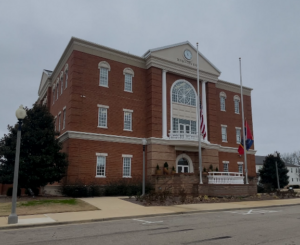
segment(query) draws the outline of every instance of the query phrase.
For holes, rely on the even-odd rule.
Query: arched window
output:
[[[221,111],[226,111],[225,103],[226,97],[226,96],[225,92],[220,92],[220,105]]]
[[[234,97],[234,109],[236,114],[237,114],[241,113],[239,111],[239,107],[240,97],[236,95]]]
[[[177,166],[177,173],[189,173],[189,162],[186,160],[188,159],[182,158],[180,159],[179,160]]]
[[[187,154],[183,153],[183,154],[178,155],[176,159],[176,169],[177,173],[193,173],[194,171],[193,163],[192,160]]]
[[[106,62],[106,61],[102,61],[98,64],[98,68],[100,71],[99,82],[99,86],[108,87],[108,73],[110,70],[111,69],[109,63]]]
[[[187,105],[196,106],[196,96],[195,92],[193,88],[190,84],[185,81],[178,81],[173,88],[172,93],[172,102],[174,102]]]

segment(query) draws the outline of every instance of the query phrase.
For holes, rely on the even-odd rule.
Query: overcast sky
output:
[[[254,142],[257,155],[264,155],[277,151],[284,153],[300,150],[299,138],[300,134],[299,124],[300,120],[300,85],[299,81],[300,61],[300,0],[253,0],[249,1],[237,0],[205,0],[150,0],[146,1],[114,0],[81,1],[73,0],[48,1],[40,0],[0,1],[0,81],[1,85],[0,108],[0,138],[7,132],[7,125],[16,123],[15,111],[20,104],[31,107],[38,97],[38,89],[43,69],[53,70],[72,36],[141,56],[149,49],[177,43],[188,40],[195,46],[199,41],[199,50],[222,72],[219,79],[239,84],[239,65],[238,58],[242,56],[243,85],[253,88],[252,95],[252,105],[254,132]]]

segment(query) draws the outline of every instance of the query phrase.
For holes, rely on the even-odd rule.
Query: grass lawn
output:
[[[17,202],[16,214],[21,215],[31,215],[35,214],[56,213],[66,212],[87,211],[97,210],[99,209],[81,200],[77,199],[55,199],[53,200],[39,200],[23,201]],[[8,216],[11,212],[11,203],[0,203],[0,216]]]

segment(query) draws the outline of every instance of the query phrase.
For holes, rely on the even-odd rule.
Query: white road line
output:
[[[132,219],[136,221],[145,222],[141,224],[148,224],[157,223],[161,223],[164,221],[148,221],[136,219]]]
[[[272,210],[257,210],[253,209],[255,210],[243,211],[227,211],[227,212],[235,214],[249,215],[254,214],[261,214],[270,213],[281,212],[281,210],[276,211]]]

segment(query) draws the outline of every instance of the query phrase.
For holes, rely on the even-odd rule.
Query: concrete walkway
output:
[[[76,223],[94,221],[98,221],[116,219],[120,219],[136,217],[167,215],[197,212],[201,212],[229,210],[261,208],[290,205],[300,205],[300,198],[292,199],[281,199],[261,201],[248,201],[224,203],[209,203],[191,204],[168,206],[156,206],[146,207],[126,201],[127,197],[100,197],[96,198],[80,198],[84,201],[99,208],[101,210],[91,211],[57,213],[53,213],[38,215],[19,216],[19,223],[14,225],[7,225],[7,217],[0,217],[0,229],[18,228],[45,225]]]

